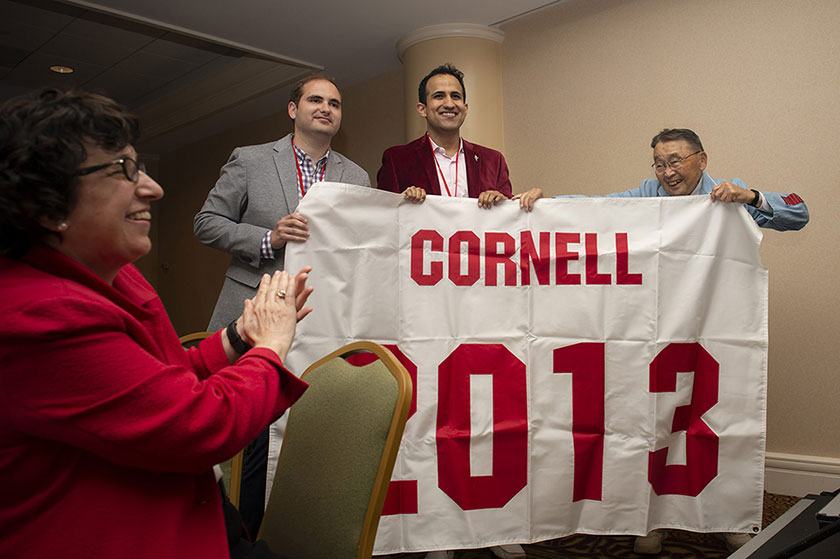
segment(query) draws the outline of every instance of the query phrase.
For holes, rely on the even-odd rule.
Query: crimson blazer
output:
[[[305,390],[307,384],[285,369],[276,353],[264,348],[253,348],[231,366],[225,354],[219,331],[191,350],[185,352],[155,290],[132,265],[123,266],[110,286],[80,263],[40,243],[19,260],[0,257],[0,441],[0,557],[83,559],[92,558],[149,559],[227,559],[229,554],[219,489],[211,468],[254,439],[266,424],[277,419]]]
[[[441,195],[436,165],[427,136],[425,135],[407,144],[390,147],[383,153],[382,165],[377,174],[377,189],[400,193],[410,186],[422,187],[428,194]],[[512,192],[507,165],[503,155],[498,151],[464,140],[463,145],[466,164],[469,198],[477,198],[482,191],[497,190],[510,199]]]

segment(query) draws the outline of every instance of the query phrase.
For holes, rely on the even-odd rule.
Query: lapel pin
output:
[[[476,162],[480,159],[479,158],[477,154],[474,154],[474,158]]]

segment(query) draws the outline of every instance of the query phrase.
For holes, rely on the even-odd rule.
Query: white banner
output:
[[[376,554],[534,542],[573,534],[644,534],[655,528],[676,528],[702,532],[753,532],[760,528],[765,437],[768,278],[759,258],[760,231],[741,205],[710,202],[706,197],[631,199],[581,198],[539,200],[533,213],[522,212],[514,201],[481,210],[473,199],[429,197],[420,205],[405,203],[399,195],[342,184],[322,183],[307,193],[298,210],[309,219],[310,240],[286,246],[286,270],[312,265],[313,313],[300,324],[288,365],[302,372],[311,362],[353,340],[373,340],[390,346],[415,374],[416,409],[409,418],[376,542]]]

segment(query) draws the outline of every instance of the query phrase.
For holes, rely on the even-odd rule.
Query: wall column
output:
[[[499,29],[475,24],[442,24],[422,28],[409,33],[397,42],[398,55],[403,64],[405,91],[406,141],[411,141],[425,133],[425,121],[416,111],[419,81],[433,68],[444,63],[451,63],[465,74],[466,101],[469,107],[468,115],[461,131],[461,136],[470,141],[503,151],[502,95],[501,72],[501,43],[505,35]]]

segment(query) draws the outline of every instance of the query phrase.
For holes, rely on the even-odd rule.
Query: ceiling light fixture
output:
[[[74,73],[75,69],[71,67],[63,65],[53,65],[49,68],[53,73],[64,74],[69,74]]]

